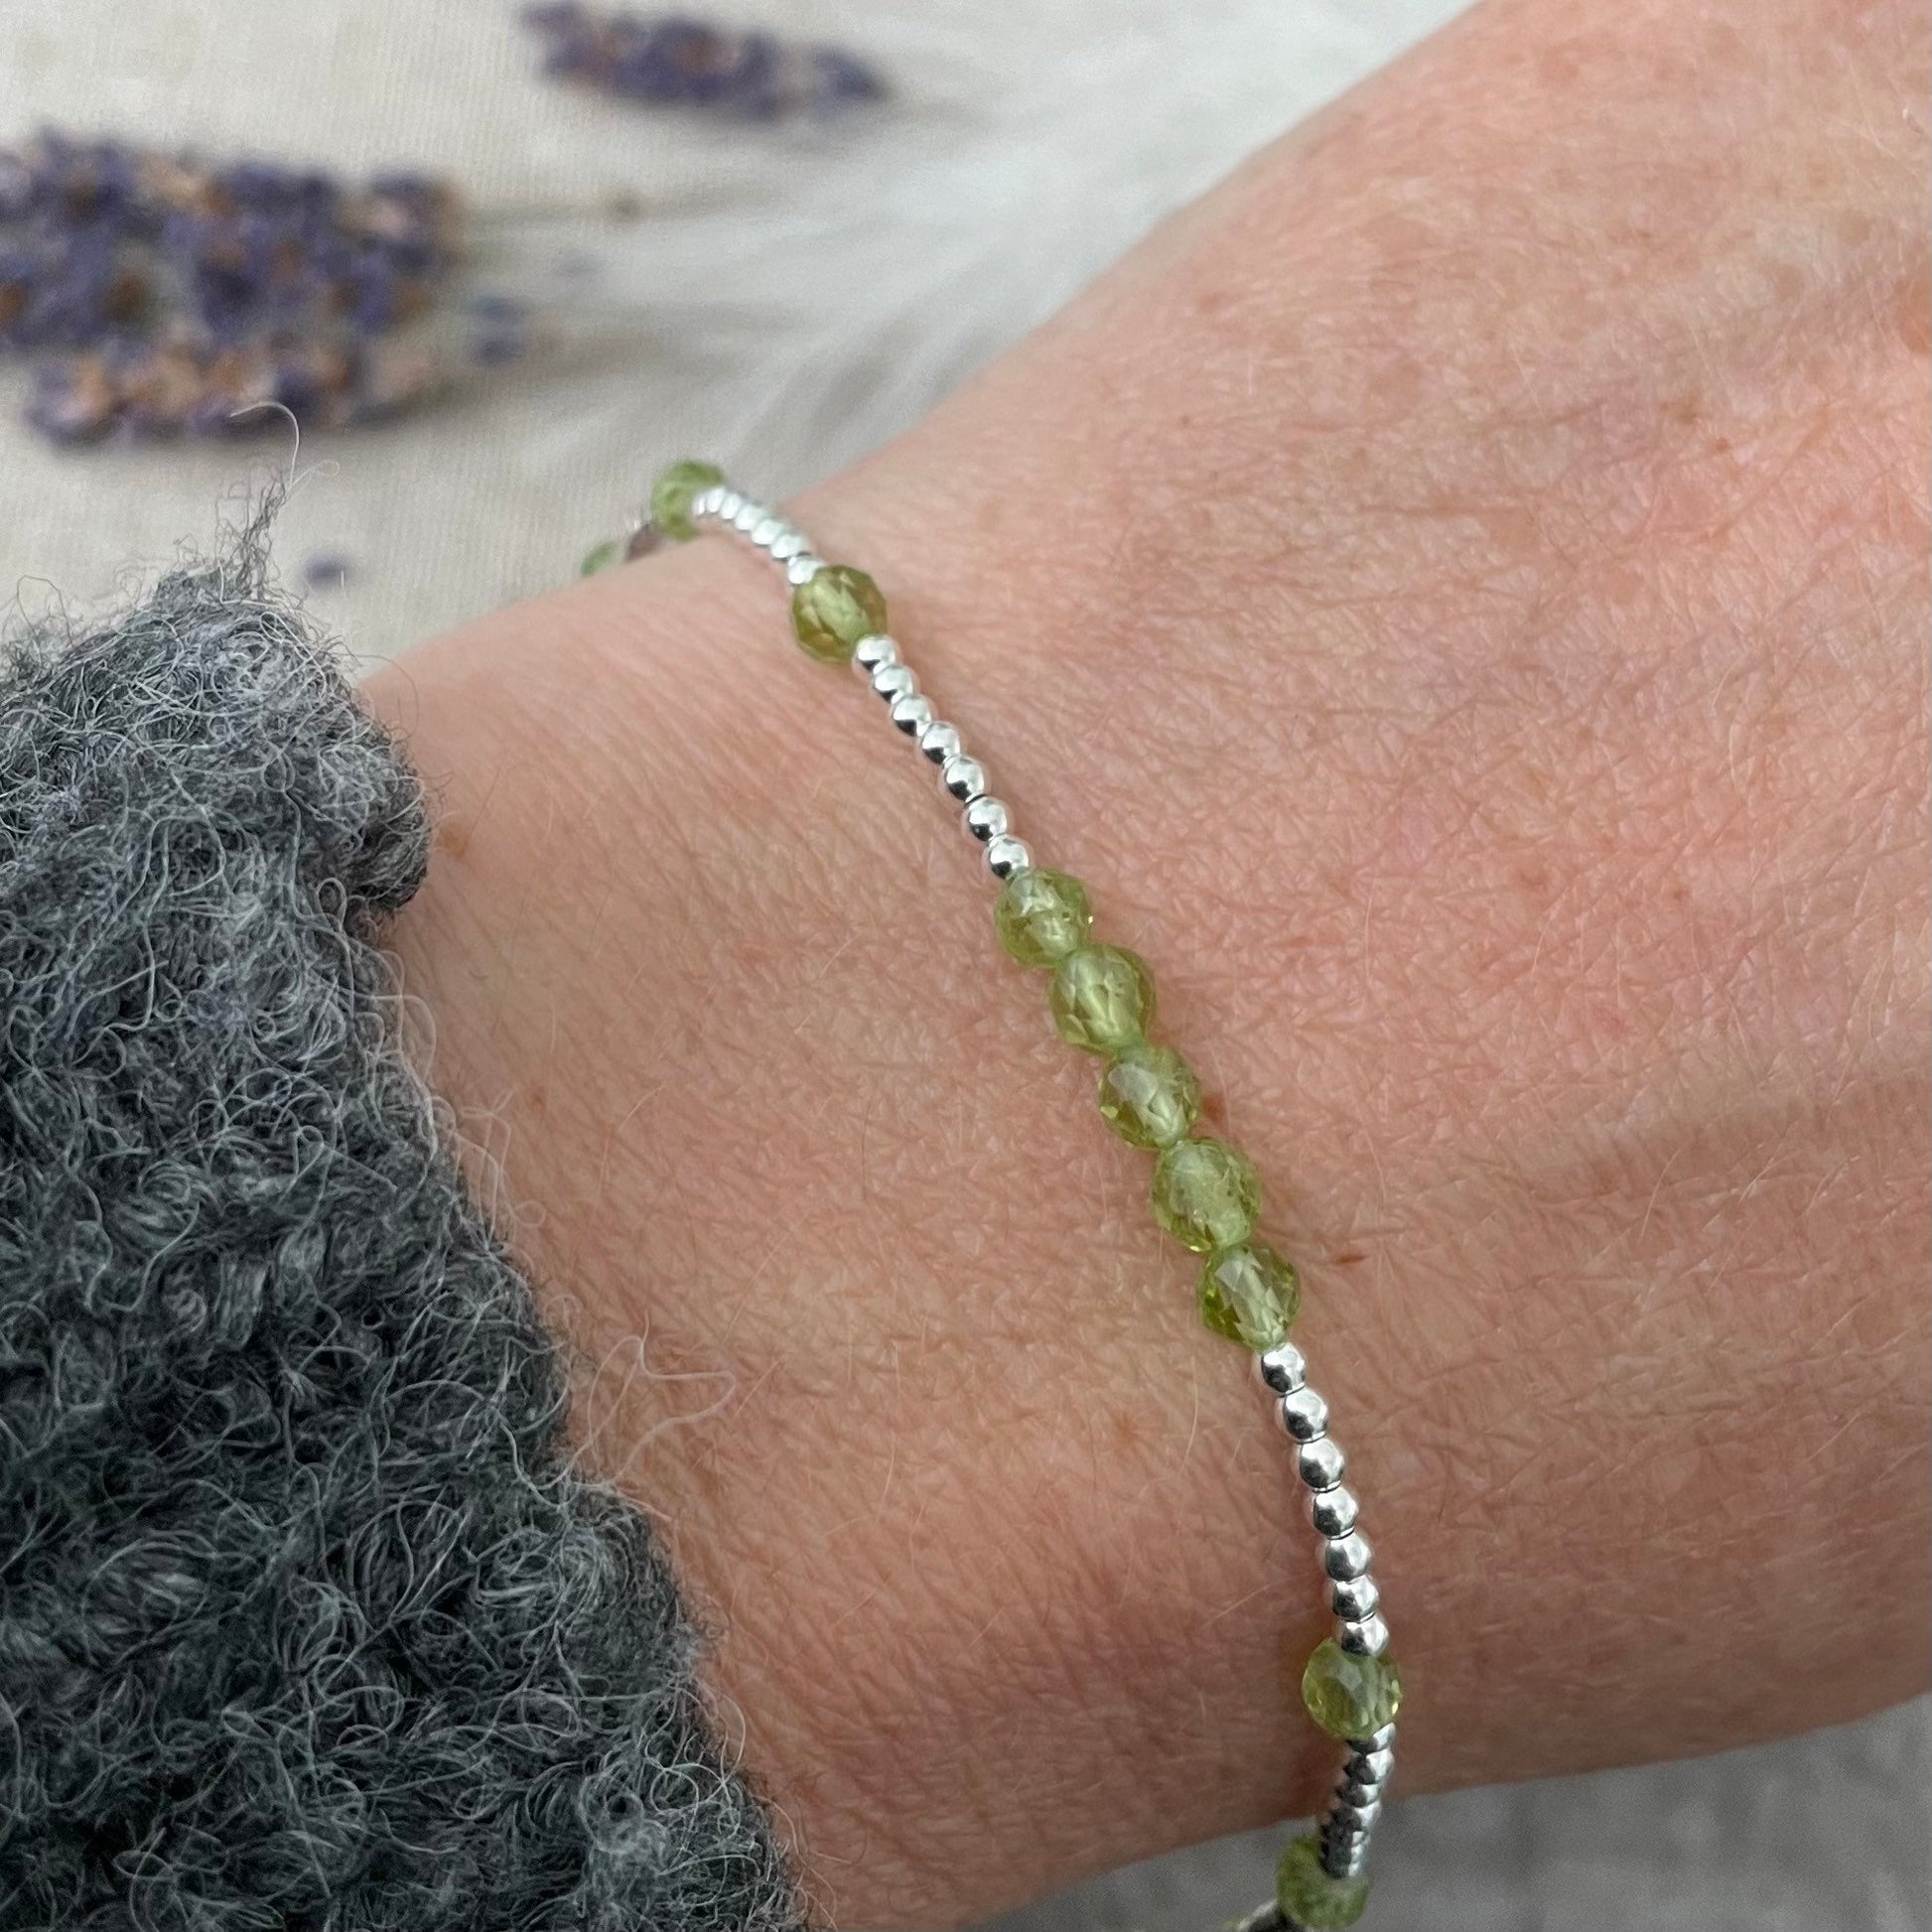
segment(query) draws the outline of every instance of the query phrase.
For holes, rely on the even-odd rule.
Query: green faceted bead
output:
[[[621,557],[621,547],[616,540],[608,540],[599,544],[586,554],[580,566],[580,576],[588,578],[616,565]]]
[[[1310,1932],[1343,1932],[1359,1920],[1367,1906],[1370,1884],[1368,1877],[1334,1878],[1322,1868],[1318,1839],[1307,1835],[1292,1842],[1282,1856],[1277,1868],[1277,1902],[1283,1914]]]
[[[1200,1316],[1207,1327],[1257,1353],[1287,1340],[1300,1309],[1299,1281],[1293,1265],[1268,1245],[1255,1244],[1232,1248],[1211,1256],[1202,1269],[1199,1294]]]
[[[859,641],[886,629],[887,604],[872,577],[851,566],[825,565],[792,593],[791,617],[795,635],[807,654],[824,663],[849,662]]]
[[[1143,960],[1127,949],[1106,945],[1081,945],[1063,957],[1055,970],[1050,992],[1050,1008],[1057,1031],[1067,1042],[1085,1051],[1113,1054],[1142,1040],[1155,1008],[1154,987]]]
[[[1051,869],[1028,867],[1015,871],[1006,881],[995,905],[996,928],[1003,947],[1020,963],[1033,967],[1051,967],[1086,941],[1093,917],[1085,888],[1073,877]]]
[[[1143,1042],[1120,1049],[1101,1078],[1098,1105],[1107,1124],[1128,1144],[1149,1151],[1162,1150],[1184,1138],[1192,1126],[1199,1104],[1199,1084],[1190,1066],[1172,1048]]]
[[[1318,1645],[1305,1668],[1302,1687],[1304,1701],[1317,1725],[1338,1739],[1365,1738],[1395,1721],[1403,1697],[1397,1666],[1392,1658],[1361,1656],[1345,1651],[1331,1638]]]
[[[686,460],[672,464],[654,482],[650,497],[650,520],[653,527],[669,539],[688,540],[697,534],[690,513],[693,502],[704,490],[725,483],[723,471],[706,462]]]
[[[1162,1226],[1189,1249],[1205,1254],[1242,1245],[1252,1233],[1259,1207],[1259,1182],[1253,1164],[1240,1152],[1213,1138],[1184,1140],[1165,1151],[1155,1169],[1152,1195],[1154,1213]]]

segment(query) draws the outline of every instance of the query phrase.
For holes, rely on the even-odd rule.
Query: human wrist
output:
[[[1532,290],[1568,404],[1545,406],[1417,307],[1381,321],[1342,271],[1269,293],[1232,246],[1182,275],[1131,329],[1092,307],[966,401],[801,508],[817,537],[885,582],[929,685],[998,755],[1010,794],[1157,965],[1173,1027],[1256,1154],[1311,1284],[1304,1320],[1376,1500],[1416,1697],[1408,1787],[1722,1743],[1854,1709],[1830,1670],[1844,1597],[1910,1539],[1918,1492],[1897,1452],[1923,1419],[1901,1375],[1922,984],[1883,976],[1917,893],[1910,788],[1873,782],[1911,763],[1910,562],[1881,534],[1901,378],[1868,340],[1849,403],[1798,368],[1768,413],[1742,351],[1700,393],[1695,450],[1660,373],[1578,329],[1606,291],[1580,269]],[[543,1210],[522,1235],[591,1345],[643,1330],[652,1368],[734,1396],[705,1423],[664,1430],[676,1387],[650,1381],[598,1447],[679,1528],[689,1568],[730,1627],[720,1666],[748,1712],[752,1749],[858,1922],[977,1909],[1099,1861],[1259,1818],[1311,1797],[1274,1648],[1319,1620],[1272,1448],[1137,1210],[1134,1164],[1104,1142],[1024,990],[999,980],[972,864],[843,681],[788,656],[770,588],[740,558],[655,561],[416,662],[432,707],[425,762],[457,791],[447,888],[470,942],[403,945],[437,1018],[457,1098],[501,1109],[514,1193]],[[1376,253],[1392,293],[1474,302],[1484,259],[1439,205],[1403,239],[1372,207],[1325,245]],[[1921,1669],[1916,1603],[1892,1600],[1861,1637],[1866,1693],[1904,1692]],[[1127,385],[1181,347],[1210,406],[1255,356],[1289,399],[1193,410],[1181,384]],[[1659,1643],[1654,1605],[1690,1575],[1702,1613]],[[1765,1419],[1813,1448],[1795,1473],[1766,1469]],[[1695,298],[1721,343],[1741,328],[1721,274]],[[1860,532],[1863,579],[1842,570],[1832,532]],[[1860,1345],[1822,1360],[1817,1338],[1851,1321]],[[1857,635],[1836,672],[1804,639]],[[1865,1502],[1842,1531],[1830,1500],[1851,1486]]]

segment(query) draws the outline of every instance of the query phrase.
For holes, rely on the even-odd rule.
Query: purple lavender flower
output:
[[[545,40],[544,70],[599,91],[650,105],[686,105],[736,118],[768,120],[801,113],[825,114],[885,94],[885,84],[875,69],[854,55],[835,48],[787,43],[761,32],[731,32],[685,16],[602,12],[565,0],[528,8],[525,23]]]
[[[277,404],[306,424],[333,427],[394,415],[442,389],[461,367],[510,359],[527,339],[520,311],[478,312],[467,347],[457,327],[443,350],[389,341],[432,313],[461,261],[461,207],[448,186],[423,174],[391,173],[355,187],[317,172],[257,160],[210,165],[110,142],[81,142],[51,132],[19,152],[0,151],[0,345],[50,356],[37,367],[26,409],[31,423],[57,442],[89,442],[105,436],[233,435],[273,426]]]

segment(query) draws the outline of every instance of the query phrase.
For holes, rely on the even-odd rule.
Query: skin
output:
[[[1701,1751],[1867,1713],[1927,1683],[1927,1076],[1925,23],[1914,5],[1496,0],[1263,156],[928,421],[796,506],[824,552],[873,569],[927,689],[987,755],[1026,836],[1092,887],[1102,930],[1152,962],[1163,1020],[1264,1177],[1266,1232],[1303,1266],[1303,1342],[1347,1448],[1404,1668],[1406,1791]],[[712,540],[508,611],[417,651],[370,686],[438,792],[441,828],[429,885],[394,937],[482,1184],[583,1358],[585,1452],[655,1515],[718,1635],[713,1666],[823,1918],[846,1927],[955,1924],[1110,1863],[1311,1808],[1333,1764],[1291,1688],[1327,1618],[1296,1487],[1237,1352],[1191,1318],[1192,1268],[1145,1212],[1146,1164],[1093,1117],[1097,1069],[1050,1036],[1042,983],[996,952],[984,872],[928,778],[851,680],[793,652],[769,567]]]

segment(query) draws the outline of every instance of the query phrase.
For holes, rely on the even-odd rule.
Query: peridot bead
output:
[[[1104,1120],[1123,1140],[1142,1150],[1159,1151],[1184,1138],[1194,1121],[1199,1101],[1198,1080],[1186,1062],[1170,1047],[1143,1042],[1120,1048],[1101,1077],[1098,1104]]]
[[[867,636],[884,632],[887,622],[887,604],[873,579],[863,571],[844,565],[823,565],[792,593],[791,616],[795,635],[807,654],[824,663],[849,662],[858,643]]]
[[[1155,1169],[1152,1192],[1153,1211],[1162,1226],[1189,1249],[1205,1254],[1242,1245],[1252,1233],[1259,1207],[1259,1181],[1253,1165],[1244,1155],[1216,1139],[1204,1138],[1180,1141],[1164,1152]]]
[[[621,547],[616,540],[608,540],[597,545],[585,555],[580,566],[580,576],[587,578],[600,573],[618,563],[621,555]]]
[[[1231,1248],[1211,1256],[1201,1269],[1198,1310],[1206,1327],[1258,1353],[1287,1339],[1300,1308],[1299,1280],[1293,1265],[1271,1247],[1258,1243]]]
[[[685,459],[672,464],[655,480],[650,496],[650,519],[652,526],[664,536],[686,541],[697,534],[690,513],[695,498],[706,489],[724,483],[723,471],[708,463]]]
[[[1016,870],[1007,878],[995,905],[996,928],[1002,945],[1018,962],[1031,967],[1052,967],[1086,940],[1093,918],[1085,887],[1070,875],[1047,868],[1027,867]]]
[[[1310,1658],[1303,1676],[1302,1695],[1312,1719],[1324,1730],[1340,1740],[1366,1737],[1395,1721],[1403,1697],[1395,1660],[1387,1656],[1367,1657],[1344,1651],[1332,1638],[1319,1644]]]
[[[1359,1920],[1367,1905],[1370,1883],[1366,1876],[1335,1878],[1322,1868],[1318,1839],[1307,1835],[1290,1843],[1277,1866],[1277,1902],[1284,1916],[1310,1932],[1343,1932]]]
[[[1055,969],[1049,999],[1053,1021],[1062,1038],[1082,1050],[1112,1054],[1142,1039],[1155,1008],[1154,987],[1143,960],[1129,950],[1107,945],[1080,945],[1063,957]]]

